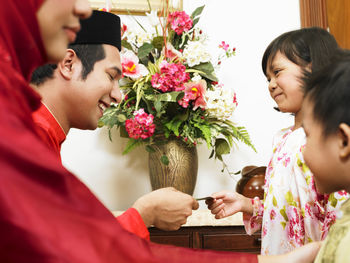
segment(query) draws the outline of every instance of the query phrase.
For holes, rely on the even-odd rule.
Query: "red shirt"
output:
[[[66,135],[58,122],[54,116],[46,106],[42,103],[39,109],[32,114],[35,125],[40,136],[43,141],[50,149],[54,150],[55,154],[61,159],[60,150],[61,152],[61,145],[64,141],[66,139]],[[117,217],[118,222],[128,231],[137,235],[142,238],[150,240],[149,232],[146,226],[143,221],[141,216],[136,209],[130,208],[125,212],[121,215]]]
[[[61,145],[64,141],[66,139],[66,135],[54,116],[46,106],[42,103],[39,109],[33,112],[32,116],[38,132],[41,138],[46,145],[55,152],[61,160],[60,150],[61,152]]]

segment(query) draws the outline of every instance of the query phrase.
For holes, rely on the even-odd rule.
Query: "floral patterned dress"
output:
[[[264,201],[259,200],[256,196],[252,201],[254,209],[253,214],[249,219],[244,221],[246,232],[251,234],[262,228],[262,254],[267,254],[274,255],[288,252],[309,242],[323,240],[327,234],[329,228],[334,222],[341,205],[350,195],[344,191],[337,192],[330,195],[322,195],[317,193],[312,174],[306,165],[303,158],[302,151],[306,141],[304,130],[300,128],[293,131],[292,128],[282,129],[275,137],[273,144],[273,154],[266,171],[265,180],[265,188]]]

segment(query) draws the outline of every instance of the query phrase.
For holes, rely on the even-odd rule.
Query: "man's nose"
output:
[[[114,85],[112,90],[111,91],[110,95],[113,100],[115,100],[115,102],[120,103],[122,99],[122,95],[120,90],[118,81],[116,81]]]

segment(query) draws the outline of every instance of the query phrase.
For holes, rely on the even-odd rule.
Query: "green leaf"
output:
[[[197,23],[198,23],[200,18],[198,17],[194,19],[193,20],[192,28],[194,28]]]
[[[280,222],[283,228],[284,230],[286,226],[286,222]]]
[[[235,127],[230,121],[226,120],[224,123],[230,126],[233,137],[249,146],[256,152],[256,150],[254,146],[251,141],[250,137],[247,131],[244,127]]]
[[[163,48],[164,44],[164,40],[163,36],[158,36],[154,38],[153,37],[152,44],[154,47],[155,48],[159,50],[161,50]]]
[[[177,115],[176,118],[182,121],[186,121],[188,119],[189,115],[189,110],[186,110],[186,112],[182,114]]]
[[[289,221],[288,218],[288,217],[285,211],[285,208],[284,208],[280,210],[280,214],[284,217],[285,221]]]
[[[333,192],[332,195],[331,193],[328,200],[330,201],[331,206],[336,207],[338,201],[335,197]]]
[[[118,121],[122,123],[126,121],[126,116],[123,114],[118,114],[117,117]]]
[[[198,65],[195,65],[193,68],[199,71],[200,71],[199,74],[204,77],[212,81],[218,81],[217,77],[214,74],[214,69],[213,65],[209,62],[205,63],[202,63]]]
[[[155,101],[154,105],[157,112],[160,112],[162,107],[162,105],[161,101],[157,101],[159,100]]]
[[[133,150],[135,148],[141,145],[142,144],[144,143],[141,141],[130,138],[123,152],[122,153],[123,155],[127,154]]]
[[[173,132],[176,136],[179,136],[179,129],[181,125],[183,122],[182,120],[178,119],[172,119],[174,120],[169,121],[171,122],[165,123],[165,127],[169,130]]]
[[[121,45],[126,48],[130,50],[133,50],[131,44],[126,40],[124,38],[121,42]]]
[[[152,44],[148,43],[144,43],[138,50],[138,57],[141,59],[147,56],[148,56],[148,55],[152,50],[154,48]]]
[[[289,205],[293,205],[294,201],[293,195],[292,195],[291,191],[289,191],[285,194],[285,198],[287,202]]]
[[[217,140],[216,138],[215,147],[215,151],[217,155],[221,156],[221,155],[230,153],[230,148],[228,143],[225,139],[219,138]]]
[[[166,155],[162,155],[161,157],[161,161],[164,165],[168,165],[169,164],[169,160],[167,156]]]
[[[205,6],[204,4],[203,6],[201,6],[195,9],[193,13],[192,12],[191,17],[192,19],[200,15],[202,12]]]
[[[213,150],[212,150],[210,155],[209,158],[210,160],[214,155],[215,151]]]
[[[104,126],[104,122],[102,120],[101,122],[101,118],[98,122],[98,126],[97,124],[98,128],[102,128]]]
[[[209,149],[211,146],[211,131],[209,126],[201,124],[195,123],[194,126],[201,130],[201,131],[208,146]],[[216,150],[216,154],[222,155],[220,154],[219,154]],[[224,140],[226,143],[226,140],[222,139],[219,140]],[[220,139],[215,140],[217,141]]]
[[[148,145],[145,146],[146,151],[150,153],[154,153],[156,151],[152,146]]]
[[[144,97],[148,100],[157,101],[174,102],[177,102],[180,95],[184,94],[183,93],[182,91],[178,91],[176,92],[170,92],[154,95],[147,95]]]
[[[274,195],[273,198],[273,204],[276,208],[277,206],[277,201]]]

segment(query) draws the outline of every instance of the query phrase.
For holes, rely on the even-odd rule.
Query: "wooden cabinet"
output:
[[[261,243],[261,238],[260,233],[250,236],[246,234],[243,226],[239,225],[240,226],[195,226],[183,227],[176,231],[164,231],[154,228],[149,228],[151,241],[162,244],[166,244],[191,248],[197,248],[219,250],[241,252],[246,252],[258,254],[260,253]]]

